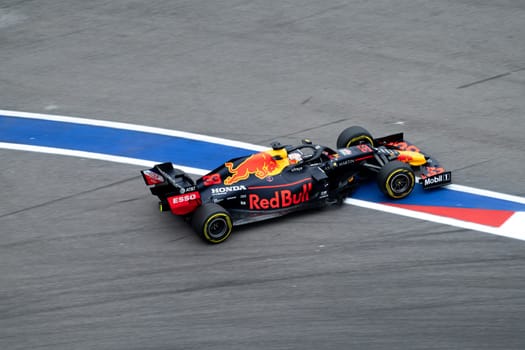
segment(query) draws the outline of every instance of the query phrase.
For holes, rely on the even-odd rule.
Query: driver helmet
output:
[[[290,164],[296,164],[302,161],[302,157],[300,153],[296,152],[291,152],[293,153],[288,154],[288,157]]]

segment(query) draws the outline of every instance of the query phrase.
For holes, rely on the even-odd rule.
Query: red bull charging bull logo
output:
[[[258,179],[263,179],[269,176],[275,175],[281,172],[281,168],[271,154],[265,152],[261,152],[250,156],[235,167],[232,162],[224,163],[231,175],[224,180],[224,185],[231,185],[243,180],[247,180],[251,174],[255,175]]]

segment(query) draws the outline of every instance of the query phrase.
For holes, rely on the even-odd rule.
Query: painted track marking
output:
[[[225,159],[267,149],[268,147],[192,133],[133,124],[100,120],[13,111],[0,110],[0,148],[62,155],[109,161],[147,167],[171,159],[175,159],[176,166],[189,173],[203,175],[216,165],[222,163]],[[348,204],[434,222],[493,234],[516,239],[525,240],[525,198],[496,192],[458,185],[448,185],[446,191],[447,195],[442,198],[425,195],[408,197],[412,200],[432,200],[431,204],[422,204],[430,208],[438,200],[448,200],[452,197],[464,197],[473,196],[479,199],[485,198],[485,204],[489,205],[489,210],[502,211],[504,206],[511,206],[515,212],[509,214],[508,219],[498,226],[492,226],[410,209],[418,207],[412,203],[396,206],[392,203],[383,203],[384,198],[377,196],[378,190],[362,191],[344,202]],[[195,152],[187,151],[192,147],[200,153],[207,154],[205,161],[191,163]],[[34,124],[39,124],[38,130],[34,130]],[[167,152],[158,152],[167,148]]]

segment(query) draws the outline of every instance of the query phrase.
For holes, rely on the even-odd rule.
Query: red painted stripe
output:
[[[383,204],[395,207],[411,210],[447,217],[470,222],[493,227],[499,227],[505,223],[515,212],[514,211],[504,210],[479,209],[475,208],[462,208],[439,206],[430,206],[410,205],[387,203],[383,203]]]

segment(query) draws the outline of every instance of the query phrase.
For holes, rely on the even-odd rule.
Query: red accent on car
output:
[[[203,184],[206,186],[210,186],[215,185],[222,184],[222,180],[220,174],[216,173],[212,174],[211,174],[203,176]]]
[[[309,195],[312,189],[312,183],[307,183],[302,185],[302,189],[299,193],[294,193],[290,190],[287,189],[285,190],[274,191],[273,196],[269,197],[263,197],[257,194],[249,194],[249,208],[252,210],[263,210],[285,208],[289,207],[293,205],[298,205],[305,202],[309,202]]]
[[[427,166],[425,169],[423,174],[421,174],[421,178],[424,179],[428,177],[429,177],[440,174],[446,171],[445,170],[445,169],[441,167],[433,167]]]
[[[403,153],[401,154],[399,154],[397,158],[398,160],[403,162],[408,163],[411,161],[412,161],[413,157],[407,154]]]
[[[166,180],[161,175],[151,170],[144,170],[143,172],[142,170],[143,177],[147,185],[149,186],[162,183]]]
[[[388,146],[396,148],[399,150],[407,151],[411,151],[419,153],[421,153],[421,150],[416,146],[407,142],[403,141],[401,142],[390,142],[386,145]]]
[[[301,183],[310,181],[313,178],[306,178],[290,183],[282,184],[278,185],[274,185],[256,186],[249,186],[248,189],[251,190],[261,189],[276,188],[288,187],[296,185]]]
[[[365,144],[360,144],[358,145],[357,146],[357,147],[361,152],[366,153],[373,152],[372,148],[369,145]]]
[[[372,155],[368,156],[366,156],[355,159],[355,162],[359,162],[364,160],[367,159],[374,158],[374,156]]]
[[[201,197],[199,192],[195,191],[196,192],[190,192],[183,194],[172,196],[167,198],[168,203],[173,214],[178,215],[184,215],[188,214],[192,212],[199,207],[202,203]]]

